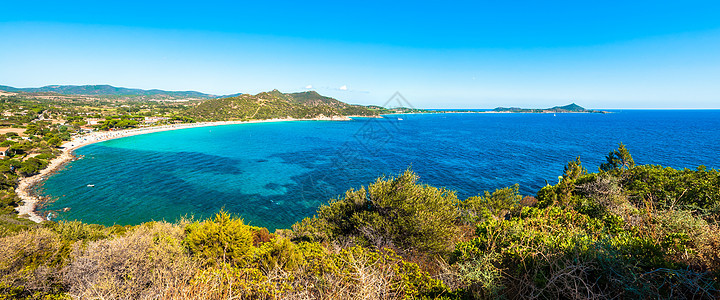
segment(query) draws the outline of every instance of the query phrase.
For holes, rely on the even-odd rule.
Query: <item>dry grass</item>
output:
[[[16,133],[21,136],[24,136],[25,129],[23,128],[0,128],[0,134],[5,134],[9,132],[12,132]]]
[[[338,255],[338,251],[334,251],[337,258],[332,264],[337,264],[336,272],[317,272],[312,264],[305,265],[299,268],[289,271],[279,267],[264,271],[252,268],[233,268],[226,265],[197,272],[187,284],[173,288],[162,298],[167,299],[382,299],[400,299],[403,295],[402,287],[397,285],[397,276],[392,264],[382,260],[377,260],[361,254],[352,254]]]
[[[59,270],[62,259],[64,248],[59,235],[47,229],[43,228],[38,230],[26,231],[0,239],[0,282],[12,286],[22,286],[28,291],[50,292],[61,275]]]
[[[135,228],[124,236],[91,242],[84,246],[77,244],[73,250],[71,263],[64,270],[64,283],[69,287],[68,294],[77,299],[161,299],[167,290],[174,287],[187,284],[200,266],[189,257],[182,245],[183,227],[162,222],[145,224]]]

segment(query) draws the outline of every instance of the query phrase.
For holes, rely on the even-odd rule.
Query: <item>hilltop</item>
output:
[[[0,85],[0,110],[4,115],[4,119],[0,121],[0,125],[10,126],[27,124],[41,120],[63,125],[72,133],[90,130],[112,130],[203,121],[240,121],[284,118],[307,119],[314,118],[327,119],[350,116],[377,116],[381,114],[399,113],[397,109],[388,109],[377,106],[352,105],[313,91],[293,93],[285,93],[275,90],[254,95],[246,94],[236,94],[222,97],[196,92],[170,92],[158,90],[146,90],[118,88],[110,86],[56,86],[46,89],[20,89]],[[56,92],[44,92],[40,90],[52,90],[67,93],[95,93],[95,95],[73,94],[60,94]],[[101,93],[136,93],[128,96],[105,94]],[[190,96],[213,97],[215,98],[185,98]]]
[[[232,120],[286,118],[307,118],[341,116],[375,116],[381,113],[387,113],[385,109],[348,104],[330,97],[323,96],[314,91],[294,93],[283,93],[277,90],[264,92],[254,95],[244,94],[239,96],[206,100],[189,109],[186,115],[197,120]]]
[[[507,108],[505,107],[498,107],[492,110],[494,112],[500,112],[523,113],[606,113],[605,111],[589,110],[582,107],[574,103],[563,106],[556,106],[551,108],[539,109],[530,109],[514,107]]]

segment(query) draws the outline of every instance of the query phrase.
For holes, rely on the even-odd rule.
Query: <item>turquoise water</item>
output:
[[[242,216],[250,224],[273,228],[286,228],[305,217],[313,215],[317,207],[347,190],[371,183],[379,176],[396,174],[410,167],[419,174],[423,183],[455,189],[461,198],[519,183],[524,194],[533,194],[547,182],[555,184],[566,163],[579,155],[588,169],[596,170],[606,154],[622,142],[626,144],[638,163],[660,164],[677,168],[720,167],[720,110],[700,111],[621,111],[611,114],[441,114],[415,115],[391,116],[381,119],[356,119],[352,121],[306,121],[248,124],[195,128],[129,137],[90,145],[75,151],[82,158],[69,164],[38,187],[38,192],[55,200],[43,207],[43,216],[50,212],[62,219],[74,219],[103,224],[133,224],[153,220],[173,221],[182,216],[208,217],[222,208]]]

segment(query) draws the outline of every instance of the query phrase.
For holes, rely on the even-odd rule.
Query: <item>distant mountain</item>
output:
[[[494,112],[499,112],[522,113],[571,113],[607,113],[603,111],[592,110],[588,110],[574,103],[572,103],[564,106],[556,106],[551,108],[541,109],[529,109],[514,107],[507,108],[503,107],[498,107],[492,110]]]
[[[564,111],[573,112],[587,112],[588,110],[574,103],[571,103],[571,104],[563,106],[556,106],[548,110]]]
[[[234,97],[221,98],[207,100],[194,106],[187,112],[188,116],[200,120],[228,120],[284,118],[288,117],[297,118],[312,118],[322,116],[326,117],[355,115],[364,116],[374,116],[384,111],[359,105],[353,105],[345,103],[330,97],[323,96],[314,91],[295,93],[283,93],[277,90],[252,95],[245,94]]]
[[[55,93],[65,95],[78,95],[101,96],[129,96],[156,97],[162,99],[210,99],[220,97],[216,95],[207,94],[195,91],[167,91],[155,89],[150,90],[116,87],[109,85],[51,85],[38,88],[18,88],[0,85],[0,89],[9,92],[44,93]]]

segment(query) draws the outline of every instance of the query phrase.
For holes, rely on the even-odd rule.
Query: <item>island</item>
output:
[[[539,109],[530,109],[514,107],[508,107],[510,108],[502,107],[497,107],[490,112],[507,113],[608,113],[607,111],[591,110],[586,109],[574,103],[572,103],[564,106],[556,106],[551,108]]]

